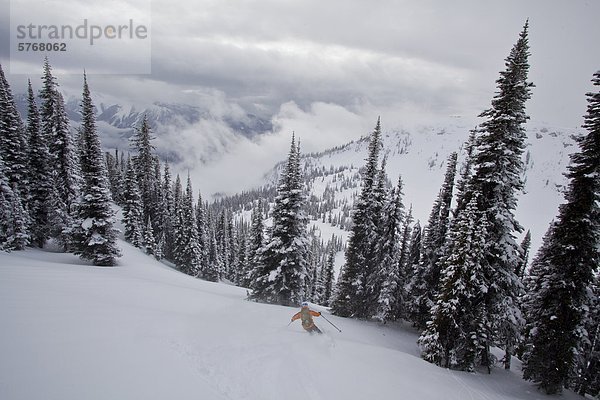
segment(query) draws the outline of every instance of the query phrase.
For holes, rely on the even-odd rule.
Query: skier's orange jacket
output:
[[[322,313],[311,310],[307,307],[303,307],[301,310],[292,317],[292,321],[294,321],[301,318],[302,322],[302,325],[305,330],[312,330],[315,326],[312,316],[318,317]]]

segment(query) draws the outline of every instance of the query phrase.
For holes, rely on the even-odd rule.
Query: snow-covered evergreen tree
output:
[[[440,279],[441,267],[439,260],[443,253],[447,230],[449,229],[450,213],[457,162],[457,153],[452,153],[448,158],[445,176],[437,198],[433,205],[423,237],[419,263],[414,266],[414,273],[409,284],[411,301],[407,311],[409,318],[417,327],[424,329],[431,316],[431,310],[436,298]]]
[[[58,84],[56,79],[52,74],[52,69],[47,58],[44,59],[42,82],[43,80],[43,86],[39,93],[39,96],[41,100],[40,111],[40,117],[42,125],[41,129],[43,134],[47,139],[49,143],[51,153],[54,158],[58,152],[55,142],[56,120],[57,100]]]
[[[159,158],[155,156],[153,179],[152,181],[153,185],[153,191],[152,202],[154,206],[154,216],[155,220],[152,220],[153,229],[156,237],[159,237],[163,235],[164,218],[166,218],[162,209],[164,202],[164,197],[165,195],[162,190],[163,186],[161,170],[162,166]]]
[[[130,157],[128,157],[127,164],[127,170],[124,183],[124,195],[123,216],[122,220],[125,230],[124,235],[125,239],[131,243],[136,247],[140,248],[143,243],[143,231],[142,227],[143,219],[143,212],[140,193],[137,181],[137,176]]]
[[[220,253],[218,249],[217,239],[216,238],[214,229],[211,229],[209,233],[209,245],[208,250],[209,266],[207,270],[207,274],[205,279],[212,281],[219,281],[223,275],[223,264]]]
[[[144,249],[146,254],[151,255],[155,255],[156,243],[154,235],[153,227],[152,223],[149,218],[145,226],[144,233]]]
[[[309,283],[305,289],[307,294],[305,297],[305,299],[312,302],[317,303],[319,302],[319,295],[321,282],[320,281],[320,267],[317,262],[312,265],[309,264],[310,280],[307,280],[307,283]]]
[[[375,193],[377,186],[377,179],[379,171],[379,156],[382,147],[380,118],[378,120],[376,126],[371,136],[366,166],[362,175],[362,187],[360,195],[355,202],[352,217],[352,226],[345,255],[345,261],[340,278],[337,284],[335,298],[332,304],[332,310],[336,315],[363,318],[368,317],[371,305],[367,300],[369,283],[367,278],[372,275],[372,270],[377,261],[377,255],[375,247],[379,227],[376,223],[381,215],[375,211],[381,209],[381,204],[377,204]]]
[[[399,271],[403,281],[403,285],[405,284],[404,280],[408,274],[409,265],[409,261],[411,242],[412,229],[411,225],[413,221],[412,210],[412,204],[404,219],[400,239],[400,252],[398,258]]]
[[[69,126],[69,120],[66,112],[63,98],[57,88],[58,84],[52,73],[52,69],[47,58],[44,62],[43,79],[43,86],[39,93],[41,99],[40,110],[40,116],[42,136],[48,143],[51,169],[53,173],[53,184],[55,191],[53,198],[52,222],[53,229],[51,234],[65,244],[69,239],[62,232],[73,224],[72,216],[75,211],[74,206],[80,194],[80,188],[83,183],[74,138]]]
[[[578,138],[579,151],[571,155],[571,165],[566,175],[570,180],[564,203],[559,208],[559,214],[546,235],[544,245],[539,251],[531,267],[527,293],[524,302],[528,324],[526,350],[524,356],[524,378],[535,382],[549,394],[561,392],[563,388],[569,386],[569,380],[576,363],[575,355],[584,337],[584,324],[591,286],[600,261],[600,90],[587,94],[588,106],[583,127],[589,132]],[[594,74],[593,84],[600,87],[600,70]]]
[[[50,169],[50,158],[47,141],[42,135],[40,121],[39,113],[30,80],[28,83],[28,103],[27,134],[29,143],[28,150],[28,181],[30,185],[28,203],[31,220],[31,230],[32,242],[39,247],[42,248],[51,234],[50,218],[52,203],[52,173]]]
[[[588,310],[583,325],[585,334],[577,352],[577,365],[572,382],[572,386],[575,391],[582,396],[589,395],[598,397],[600,393],[600,275],[596,275],[595,282],[591,289],[589,299]]]
[[[443,242],[443,238],[445,238],[450,224],[450,214],[453,195],[454,185],[457,167],[457,160],[458,156],[456,152],[454,152],[448,157],[444,180],[440,193],[440,209],[438,221],[435,237],[439,242]]]
[[[415,267],[418,263],[421,256],[422,238],[422,229],[419,221],[417,220],[412,229],[407,267],[407,285],[411,282]],[[410,288],[407,286],[407,290]]]
[[[231,267],[230,231],[229,227],[230,223],[228,215],[227,209],[222,209],[218,217],[215,234],[217,242],[217,247],[222,261],[223,275],[221,278],[231,279],[231,273],[232,265]]]
[[[439,261],[442,267],[440,283],[435,302],[431,312],[432,318],[419,339],[423,358],[443,367],[472,371],[481,355],[481,350],[487,345],[485,339],[487,334],[484,296],[490,286],[483,273],[486,256],[485,230],[487,225],[484,214],[477,210],[477,198],[472,198],[471,202],[452,225],[449,232],[444,257]]]
[[[258,199],[258,203],[252,212],[249,245],[249,270],[248,270],[242,285],[244,287],[252,287],[255,281],[257,280],[261,270],[261,251],[264,245],[265,238],[264,237],[264,225],[262,209],[262,200]]]
[[[248,246],[248,237],[247,233],[245,229],[240,228],[240,231],[235,236],[238,242],[236,246],[236,252],[235,254],[236,258],[234,264],[234,271],[233,282],[240,287],[248,271],[248,262],[249,264],[248,256],[249,254],[247,244]]]
[[[286,166],[281,176],[272,215],[273,225],[268,239],[261,253],[261,261],[256,280],[253,284],[251,298],[264,302],[287,305],[298,305],[303,299],[306,294],[304,290],[307,277],[308,237],[306,229],[307,221],[303,210],[305,199],[304,190],[301,177],[299,148],[293,138]]]
[[[6,250],[22,250],[31,240],[29,230],[31,222],[28,210],[29,189],[28,184],[29,175],[27,159],[28,151],[25,128],[17,110],[10,86],[0,64],[0,171],[1,199],[0,212],[2,219],[0,230],[0,248]]]
[[[174,232],[173,225],[175,210],[174,195],[171,178],[170,168],[168,163],[165,163],[163,177],[163,185],[162,190],[163,194],[162,198],[163,202],[160,208],[161,219],[162,223],[162,235],[161,235],[163,246],[161,251],[165,258],[169,260],[173,260],[173,244]]]
[[[320,303],[325,306],[330,306],[333,297],[334,289],[334,280],[335,257],[336,253],[334,245],[330,245],[329,250],[324,268],[323,267],[321,276],[322,288],[322,292],[320,296]]]
[[[522,228],[513,215],[517,205],[516,193],[523,188],[522,174],[523,170],[522,156],[526,138],[524,125],[528,119],[525,108],[526,101],[530,98],[532,84],[527,80],[529,67],[528,21],[524,27],[505,62],[506,69],[500,73],[500,78],[496,81],[498,90],[491,103],[491,107],[479,116],[486,119],[481,123],[477,132],[472,160],[473,172],[458,202],[459,207],[469,203],[471,198],[476,197],[478,201],[478,209],[484,213],[489,225],[485,242],[489,244],[485,274],[490,286],[485,300],[488,317],[488,342],[483,351],[482,362],[489,367],[493,363],[488,350],[491,345],[496,344],[504,349],[510,354],[521,332],[523,321],[518,304],[518,299],[522,292],[522,284],[515,272],[521,259],[519,252],[520,248],[515,239],[515,233],[521,232]],[[506,363],[510,362],[510,357],[505,357]]]
[[[460,210],[465,208],[467,204],[461,204],[467,197],[468,185],[472,177],[474,157],[478,130],[475,128],[470,131],[468,140],[464,145],[466,156],[462,164],[460,171],[460,176],[456,184],[456,204],[452,215],[456,218]]]
[[[13,250],[23,250],[30,241],[30,237],[27,229],[28,218],[17,191],[12,189],[6,174],[2,157],[0,154],[0,250],[10,251]]]
[[[6,79],[0,64],[0,153],[4,162],[5,173],[9,183],[16,195],[21,197],[20,201],[24,202],[28,196],[28,191],[27,150],[27,144],[25,128],[17,109],[10,86]]]
[[[529,253],[531,245],[531,233],[528,229],[520,245],[520,256],[521,260],[517,267],[517,270],[515,271],[516,275],[522,279],[524,274],[526,270],[529,259]]]
[[[158,215],[159,204],[156,203],[156,190],[157,186],[156,177],[154,173],[157,159],[154,153],[154,146],[150,143],[154,139],[151,135],[151,131],[146,114],[144,115],[139,127],[135,131],[131,139],[131,144],[136,154],[133,158],[132,161],[136,171],[138,184],[139,185],[143,208],[143,220],[147,221],[149,218],[154,221],[159,221]]]
[[[233,216],[228,210],[228,223],[227,227],[228,231],[229,246],[229,263],[230,267],[229,278],[232,282],[236,273],[236,269],[237,255],[239,250],[238,247],[238,233],[234,224]]]
[[[117,148],[114,155],[108,152],[107,152],[105,156],[108,176],[113,200],[119,205],[123,205],[124,187],[124,181],[123,172],[126,172],[121,170],[119,152]]]
[[[192,188],[191,179],[188,175],[186,190],[176,210],[175,238],[174,249],[174,261],[176,266],[180,271],[193,276],[198,276],[202,268],[202,255],[198,240],[198,232],[194,213],[193,200],[193,193]]]
[[[55,139],[61,145],[54,145],[50,142],[49,149],[54,161],[54,174],[55,198],[53,212],[52,235],[58,243],[62,244],[65,251],[69,251],[69,244],[71,240],[69,236],[70,228],[74,222],[74,216],[77,212],[77,205],[83,184],[80,159],[85,152],[80,126],[77,131],[80,138],[75,137],[69,125],[69,121],[66,111],[63,97],[61,93],[56,90],[56,110]],[[76,147],[78,139],[83,144],[81,148]]]
[[[415,316],[413,312],[418,309],[415,305],[415,300],[412,296],[414,292],[412,285],[417,283],[416,282],[415,276],[419,267],[419,262],[421,258],[422,242],[422,229],[419,221],[417,220],[412,229],[408,258],[405,273],[405,282],[404,289],[406,296],[403,313],[402,317],[409,321],[413,321]]]
[[[393,195],[387,187],[388,180],[386,171],[387,157],[385,154],[380,167],[378,171],[369,210],[370,221],[375,230],[370,238],[372,250],[375,256],[370,265],[370,269],[364,279],[365,285],[364,297],[362,301],[362,306],[361,315],[366,318],[378,315],[379,300],[385,278],[382,277],[381,270],[383,255],[381,252],[381,244],[387,240],[385,229],[388,217],[384,214],[386,205],[390,202]]]
[[[201,193],[199,193],[195,212],[196,218],[196,222],[198,233],[198,242],[201,254],[201,277],[206,280],[213,281],[218,281],[219,277],[219,273],[213,268],[214,266],[210,264],[209,255],[209,238],[206,217],[205,207],[202,198]]]
[[[404,205],[402,199],[402,181],[400,177],[397,186],[392,192],[389,200],[384,208],[385,219],[380,241],[377,245],[377,250],[380,260],[376,268],[374,279],[381,281],[379,294],[376,305],[377,307],[375,314],[376,318],[383,322],[392,321],[398,318],[400,311],[398,307],[402,304],[404,297],[403,289],[404,289],[402,273],[400,266],[402,239],[402,231],[405,218],[404,213]]]
[[[240,268],[237,280],[237,285],[243,287],[247,288],[252,285],[250,285],[250,278],[253,270],[252,253],[250,247],[251,243],[251,239],[250,232],[247,227],[244,233],[240,238],[240,243],[239,247],[240,251],[238,257],[238,267]]]
[[[114,221],[114,214],[107,175],[100,142],[96,129],[96,123],[93,105],[85,73],[84,75],[83,97],[81,107],[82,122],[81,129],[83,152],[80,157],[83,182],[81,197],[77,205],[76,217],[71,230],[71,237],[74,253],[85,259],[90,260],[96,265],[103,266],[111,266],[116,264],[116,258],[120,256],[120,251],[116,243],[118,230],[113,227]]]
[[[161,234],[159,238],[156,241],[155,246],[153,252],[155,259],[161,261],[164,257],[163,252],[164,246],[165,248],[164,241],[164,234]]]

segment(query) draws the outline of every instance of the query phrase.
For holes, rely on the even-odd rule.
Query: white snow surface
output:
[[[326,333],[320,336],[304,332],[298,320],[287,326],[297,309],[246,301],[246,289],[224,284],[201,281],[180,273],[154,260],[124,242],[119,242],[124,254],[117,267],[94,267],[72,255],[31,249],[22,252],[0,253],[0,400],[32,399],[145,399],[232,399],[273,400],[394,399],[451,400],[476,399],[495,400],[548,398],[521,378],[518,364],[510,372],[498,367],[490,374],[456,372],[437,367],[420,359],[416,343],[417,333],[402,324],[381,324],[334,317],[321,307],[313,305],[343,331],[338,332],[321,317],[314,322]],[[580,398],[568,391],[561,399],[570,400]]]

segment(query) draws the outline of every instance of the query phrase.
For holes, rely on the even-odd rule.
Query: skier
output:
[[[314,316],[316,317],[321,316],[321,313],[309,309],[309,306],[307,302],[303,302],[301,310],[293,316],[291,320],[292,322],[298,319],[302,319],[302,326],[307,332],[311,333],[315,332],[319,334],[323,332],[315,325],[312,317]]]

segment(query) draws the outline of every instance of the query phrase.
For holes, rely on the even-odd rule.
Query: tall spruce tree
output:
[[[300,168],[300,157],[299,148],[292,137],[291,148],[285,168],[281,176],[272,215],[273,225],[268,239],[261,253],[261,261],[251,297],[259,301],[285,305],[298,305],[305,297],[305,282],[307,278],[308,237],[306,229],[307,219],[303,210],[305,198]]]
[[[340,316],[364,318],[368,317],[370,305],[367,300],[369,282],[367,281],[370,276],[377,261],[377,255],[374,250],[379,227],[376,223],[381,216],[375,212],[381,205],[376,202],[375,194],[379,169],[379,155],[382,149],[380,120],[379,118],[370,139],[368,155],[366,162],[366,166],[362,175],[362,187],[361,192],[354,205],[354,210],[352,216],[352,226],[345,255],[345,261],[340,278],[337,284],[335,298],[332,304],[332,309],[335,314]]]
[[[171,174],[168,161],[164,166],[162,196],[163,203],[160,209],[161,213],[162,229],[162,236],[163,244],[162,253],[166,259],[171,260],[173,259],[173,240],[174,236],[173,221],[173,217],[175,208],[173,186],[172,188]]]
[[[522,155],[525,146],[526,134],[524,125],[528,119],[525,108],[526,101],[530,98],[533,84],[527,81],[529,68],[528,21],[523,29],[505,62],[506,69],[500,73],[500,78],[496,81],[498,90],[491,103],[491,108],[479,115],[485,119],[478,129],[472,159],[473,171],[462,195],[457,202],[461,206],[467,205],[474,196],[478,199],[478,210],[483,212],[489,224],[485,240],[489,245],[484,273],[486,281],[491,283],[485,299],[487,316],[488,341],[483,347],[481,361],[489,368],[492,362],[490,347],[495,344],[505,349],[507,353],[505,360],[509,368],[510,354],[522,330],[523,320],[518,304],[518,298],[522,291],[522,284],[515,272],[520,261],[519,246],[515,240],[515,233],[521,232],[522,228],[513,215],[517,205],[517,192],[523,189],[522,173],[523,169]]]
[[[264,230],[265,230],[263,218],[262,205],[262,201],[260,198],[252,212],[249,245],[248,243],[249,251],[249,269],[246,274],[242,287],[252,287],[258,278],[262,267],[261,256],[261,251],[264,245],[265,238],[264,237]]]
[[[145,225],[144,234],[143,240],[145,253],[149,255],[155,255],[156,249],[157,244],[155,239],[153,226],[150,218]]]
[[[132,161],[135,168],[142,201],[143,211],[143,220],[146,221],[150,218],[153,222],[161,219],[157,216],[160,205],[156,203],[157,198],[156,195],[157,181],[154,172],[157,161],[157,157],[154,154],[154,146],[150,143],[154,139],[151,135],[151,129],[146,115],[144,114],[141,122],[131,139],[131,144],[136,153]]]
[[[247,246],[248,242],[248,238],[247,231],[245,225],[242,220],[242,224],[239,226],[239,230],[235,236],[237,240],[234,265],[234,271],[233,282],[238,286],[240,286],[248,270],[248,254],[249,254]]]
[[[209,267],[209,271],[206,279],[210,281],[218,281],[222,278],[223,274],[223,262],[218,247],[217,240],[215,234],[215,229],[209,229],[209,244],[208,251]]]
[[[466,204],[461,204],[467,197],[468,185],[472,177],[473,171],[473,166],[477,135],[478,130],[476,128],[470,131],[468,140],[464,145],[466,155],[460,170],[460,176],[456,185],[456,204],[452,214],[456,218],[460,210],[465,208]]]
[[[572,386],[575,391],[582,396],[589,395],[598,397],[600,394],[600,275],[597,273],[589,298],[588,311],[583,326],[585,334],[577,352],[577,366],[572,381]]]
[[[118,230],[114,226],[114,214],[107,174],[100,142],[97,132],[93,105],[86,77],[84,73],[83,97],[81,107],[82,124],[81,129],[82,141],[81,168],[83,179],[82,195],[77,205],[77,213],[71,232],[74,253],[84,259],[91,260],[96,266],[113,266],[120,255],[120,251],[116,244]]]
[[[372,226],[375,227],[374,235],[370,238],[371,242],[370,247],[374,253],[375,257],[370,266],[370,270],[364,279],[365,285],[365,291],[361,313],[363,317],[368,318],[378,315],[379,301],[385,279],[381,272],[381,268],[384,255],[381,251],[381,244],[387,240],[385,229],[387,223],[388,217],[385,213],[385,207],[394,199],[394,194],[387,187],[388,180],[386,170],[387,160],[387,156],[384,154],[380,169],[377,174],[372,200],[369,212],[371,220]]]
[[[235,281],[235,277],[237,273],[236,269],[238,257],[237,256],[239,251],[238,244],[238,231],[234,224],[234,220],[231,214],[228,219],[228,223],[227,230],[228,228],[229,250],[229,262],[230,268],[229,275],[229,279],[233,282]]]
[[[28,179],[30,186],[28,203],[31,219],[31,234],[33,243],[38,247],[42,248],[51,235],[50,219],[52,203],[52,173],[50,169],[50,158],[47,141],[42,135],[40,121],[40,117],[30,80],[28,83],[28,103],[27,134],[29,143],[28,150]]]
[[[443,254],[443,250],[446,239],[446,233],[449,228],[450,214],[457,163],[457,153],[452,153],[447,160],[447,165],[444,179],[438,195],[433,205],[424,234],[422,241],[421,259],[415,267],[414,273],[409,284],[410,291],[409,295],[411,299],[407,312],[410,319],[418,328],[425,329],[427,320],[430,320],[432,307],[435,303],[440,280],[441,266],[439,260]]]
[[[524,274],[528,264],[529,258],[529,253],[531,245],[531,233],[528,229],[520,245],[520,254],[521,262],[519,263],[515,272],[518,277],[523,278]]]
[[[484,298],[490,283],[485,281],[483,270],[486,260],[485,232],[487,224],[484,213],[477,211],[477,200],[474,196],[466,208],[453,223],[450,230],[444,256],[440,262],[442,267],[440,285],[436,295],[436,302],[432,309],[432,317],[418,341],[423,351],[423,358],[444,367],[470,371],[474,369],[485,343],[487,332],[485,322],[486,314]]]
[[[411,244],[410,240],[411,240],[412,229],[411,225],[413,221],[412,210],[412,204],[404,219],[402,227],[402,233],[400,237],[400,252],[398,260],[400,275],[402,276],[403,286],[405,283],[405,279],[408,274],[410,250]]]
[[[137,176],[130,157],[128,157],[127,164],[127,170],[124,185],[124,195],[123,216],[122,221],[124,225],[124,238],[136,247],[141,248],[143,241],[143,209],[137,181]]]
[[[30,239],[29,235],[25,210],[22,204],[21,199],[17,192],[10,186],[8,178],[6,174],[2,156],[0,153],[0,250],[10,251],[13,250],[23,250],[25,246],[29,244]]]
[[[219,278],[218,273],[209,262],[209,239],[205,208],[202,198],[200,191],[196,208],[196,222],[198,233],[198,244],[200,249],[201,259],[201,277],[206,280],[213,281],[218,281]]]
[[[221,210],[216,223],[216,230],[215,234],[217,242],[217,246],[222,262],[223,272],[221,278],[230,279],[231,267],[231,258],[229,221],[227,209],[225,208]]]
[[[378,299],[377,298],[375,317],[382,322],[392,321],[398,318],[400,313],[399,306],[405,297],[403,291],[404,287],[401,266],[402,231],[405,220],[402,187],[402,179],[399,178],[396,188],[392,191],[389,199],[384,209],[385,221],[377,248],[380,261],[376,268],[377,274],[374,278],[381,281]]]
[[[452,152],[448,158],[444,181],[441,189],[439,221],[437,227],[436,237],[439,243],[443,243],[443,238],[445,238],[449,225],[451,206],[453,196],[454,184],[457,167],[457,160],[458,156],[456,152]]]
[[[177,209],[181,206],[181,204],[183,197],[183,190],[180,177],[178,173],[177,175],[172,189],[173,193],[173,202],[174,210],[173,215],[175,214]]]
[[[123,206],[123,172],[120,168],[119,157],[119,152],[117,148],[114,155],[108,152],[105,153],[105,158],[112,197],[116,204]]]
[[[10,86],[0,64],[0,152],[4,161],[5,172],[9,183],[16,195],[20,196],[23,203],[28,197],[27,149],[27,143],[24,124],[17,110]]]
[[[0,163],[2,184],[2,206],[2,225],[0,229],[0,247],[6,250],[22,250],[31,240],[29,230],[31,222],[27,206],[27,202],[29,194],[27,160],[27,145],[24,125],[18,113],[14,99],[8,82],[0,65]]]
[[[323,290],[320,297],[320,301],[322,305],[326,306],[330,306],[334,291],[335,258],[336,254],[335,247],[333,243],[329,246],[329,250],[327,254],[327,259],[321,274],[322,290]]]
[[[422,243],[422,229],[419,221],[417,220],[413,227],[412,227],[409,250],[406,268],[406,278],[405,289],[407,297],[406,302],[407,302],[405,310],[406,313],[403,317],[410,320],[410,311],[412,307],[412,299],[410,295],[411,285],[415,271],[420,259]]]
[[[47,141],[50,155],[50,165],[53,172],[53,184],[55,192],[53,196],[52,223],[52,236],[57,238],[66,245],[68,238],[64,236],[63,231],[72,225],[72,216],[75,211],[74,206],[80,194],[80,188],[83,183],[74,138],[69,126],[69,121],[65,108],[64,100],[58,89],[58,83],[52,73],[52,69],[47,58],[44,62],[42,81],[43,85],[39,93],[41,100],[40,110],[41,130],[43,139]]]
[[[583,126],[589,133],[578,138],[579,151],[571,155],[571,164],[566,175],[570,180],[564,203],[559,208],[559,214],[547,234],[544,243],[532,265],[525,304],[528,327],[527,335],[528,340],[524,358],[524,378],[536,383],[549,394],[558,393],[569,386],[569,379],[576,362],[575,355],[581,344],[585,319],[585,311],[589,303],[590,290],[600,258],[600,90],[587,94],[588,107]],[[600,70],[594,74],[593,84],[600,87]]]
[[[163,178],[161,172],[162,166],[159,158],[155,157],[153,177],[152,184],[153,182],[153,191],[152,202],[154,206],[154,216],[155,220],[152,220],[152,225],[156,238],[161,237],[163,233],[164,220],[165,216],[162,209],[164,202],[163,200],[164,194],[162,190],[163,185],[162,180]]]
[[[202,269],[202,255],[198,240],[198,232],[194,213],[193,200],[193,191],[190,177],[188,175],[186,190],[182,198],[176,211],[174,254],[175,265],[180,271],[192,276],[199,276]]]

